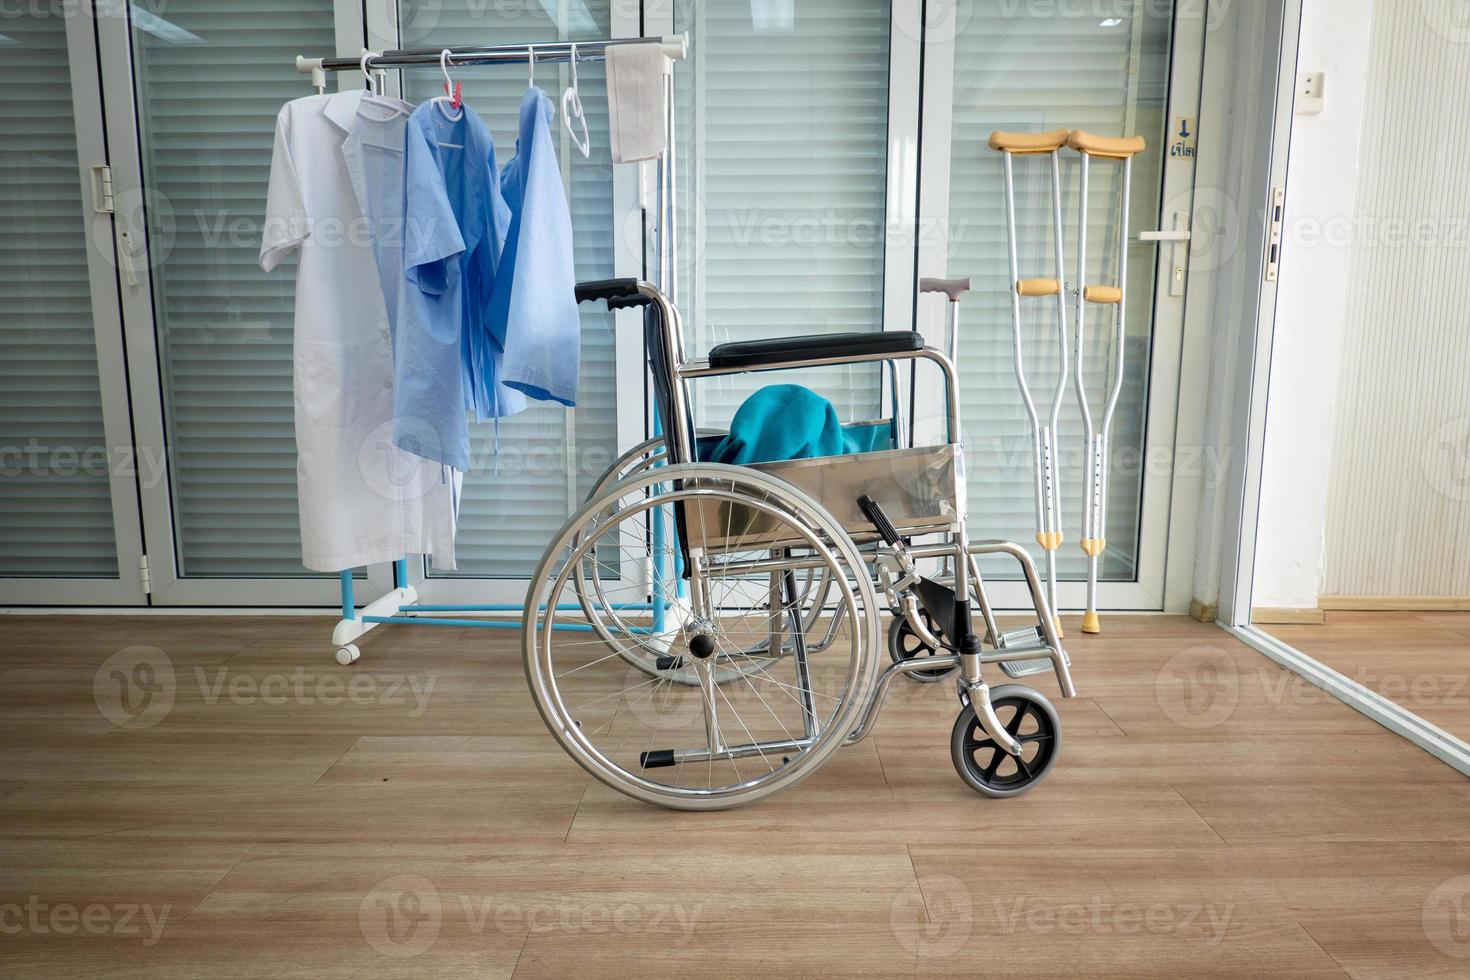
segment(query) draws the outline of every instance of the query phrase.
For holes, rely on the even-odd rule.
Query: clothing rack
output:
[[[543,42],[466,47],[398,49],[376,54],[364,51],[364,57],[296,57],[296,70],[309,76],[316,91],[325,93],[326,72],[504,65],[548,64],[605,60],[607,48],[632,44],[658,44],[671,61],[683,61],[688,55],[688,35],[682,35]],[[392,590],[361,608],[355,604],[354,568],[340,571],[341,617],[332,634],[338,664],[354,663],[361,655],[354,641],[380,624],[389,624],[502,629],[520,628],[524,605],[509,603],[453,605],[419,603],[416,589],[409,583],[406,557],[392,562]],[[677,184],[675,123],[672,71],[665,76],[664,103],[668,143],[657,161],[652,279],[671,300],[678,301],[674,272],[677,243],[673,217]],[[658,558],[654,561],[652,594],[646,608],[652,614],[652,632],[663,631],[666,602],[661,584],[675,573]],[[443,613],[477,613],[483,618],[449,618]],[[565,624],[552,627],[586,631],[592,627],[581,624]],[[664,521],[656,520],[653,531],[660,538]],[[655,431],[659,430],[655,409]]]

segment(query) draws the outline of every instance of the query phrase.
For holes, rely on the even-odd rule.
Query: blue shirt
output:
[[[555,106],[540,88],[529,88],[522,99],[516,154],[501,171],[500,190],[512,214],[502,266],[513,271],[496,279],[491,297],[489,324],[497,346],[502,353],[500,381],[532,398],[575,405],[579,380],[580,323],[576,299],[571,224],[567,196],[556,159],[550,125],[555,116]]]
[[[407,451],[463,471],[469,469],[470,455],[466,409],[474,409],[479,419],[513,415],[527,407],[524,396],[498,382],[499,353],[487,325],[487,314],[511,217],[494,175],[494,143],[483,121],[465,106],[451,120],[447,104],[429,100],[409,117],[405,139],[403,286],[400,291],[395,342],[394,443]]]

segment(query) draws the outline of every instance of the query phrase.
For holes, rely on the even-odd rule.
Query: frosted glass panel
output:
[[[131,17],[155,315],[161,363],[180,576],[274,577],[306,575],[300,557],[291,366],[295,265],[269,275],[260,272],[258,254],[276,113],[284,102],[311,93],[292,61],[297,53],[330,52],[335,46],[331,0],[253,0],[248,6],[220,4],[214,0],[137,0]]]
[[[103,432],[84,220],[75,129],[73,125],[66,31],[59,4],[17,4],[0,23],[0,83],[7,95],[0,104],[0,309],[0,505],[0,576],[114,577],[117,569],[109,473],[128,461],[121,449],[109,451]]]
[[[795,0],[789,3],[705,3],[676,5],[676,30],[691,33],[691,56],[675,74],[680,164],[680,303],[690,356],[700,356],[720,342],[883,329],[890,4],[884,0]],[[696,421],[701,426],[724,426],[745,396],[763,384],[802,382],[833,401],[844,418],[872,418],[879,407],[878,369],[871,365],[708,380],[695,386]]]

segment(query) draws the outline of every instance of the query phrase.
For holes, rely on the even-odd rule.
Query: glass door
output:
[[[9,97],[0,106],[0,256],[0,301],[6,312],[0,320],[0,605],[135,604],[145,601],[137,486],[154,478],[161,460],[135,452],[129,430],[119,310],[116,242],[106,164],[96,46],[90,18],[77,16],[73,4],[15,5],[0,22],[0,78]]]
[[[1106,136],[1143,135],[1148,150],[1133,160],[1126,323],[1121,389],[1112,431],[1105,552],[1099,569],[1101,609],[1162,610],[1175,453],[1175,408],[1179,389],[1187,241],[1176,241],[1191,225],[1194,156],[1205,24],[1203,3],[1094,5],[1019,5],[988,2],[930,5],[926,36],[922,205],[919,262],[923,276],[969,276],[974,287],[960,305],[959,370],[966,427],[970,527],[979,536],[1035,541],[1031,430],[1015,377],[1002,158],[987,146],[992,130],[1039,132],[1064,128]],[[1059,455],[1065,544],[1058,553],[1063,610],[1082,607],[1086,558],[1080,548],[1083,442],[1080,411],[1069,379],[1062,411]],[[1045,158],[1017,158],[1014,170],[1021,276],[1054,274],[1050,171]],[[1122,168],[1101,160],[1092,164],[1087,219],[1090,282],[1112,282],[1102,269],[1116,269]],[[1058,360],[1054,307],[1049,300],[1022,304],[1027,381],[1044,415],[1056,383]],[[1090,305],[1083,368],[1093,413],[1099,414],[1116,363],[1107,308]],[[1080,157],[1068,149],[1062,161],[1067,283],[1075,278]],[[919,297],[920,327],[936,346],[947,336],[947,305],[940,296]],[[997,582],[997,600],[1004,605],[1024,603],[1020,586]],[[1015,571],[999,565],[984,570],[998,578]],[[940,410],[920,400],[919,418]]]
[[[258,259],[275,120],[282,103],[312,94],[308,77],[295,71],[295,56],[359,52],[363,35],[361,7],[343,0],[268,0],[243,6],[200,0],[97,0],[97,22],[119,222],[127,228],[130,272],[121,285],[138,447],[164,462],[159,479],[143,488],[142,508],[155,604],[328,605],[336,601],[338,577],[309,572],[301,565],[292,392],[294,265],[263,274]],[[370,583],[360,593],[369,600],[377,593]],[[360,77],[330,82],[356,86]]]

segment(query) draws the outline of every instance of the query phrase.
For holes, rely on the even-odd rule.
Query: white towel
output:
[[[665,76],[670,73],[671,63],[658,43],[610,45],[606,50],[606,67],[611,156],[614,163],[633,162],[658,157],[667,144],[667,123],[665,107]]]

